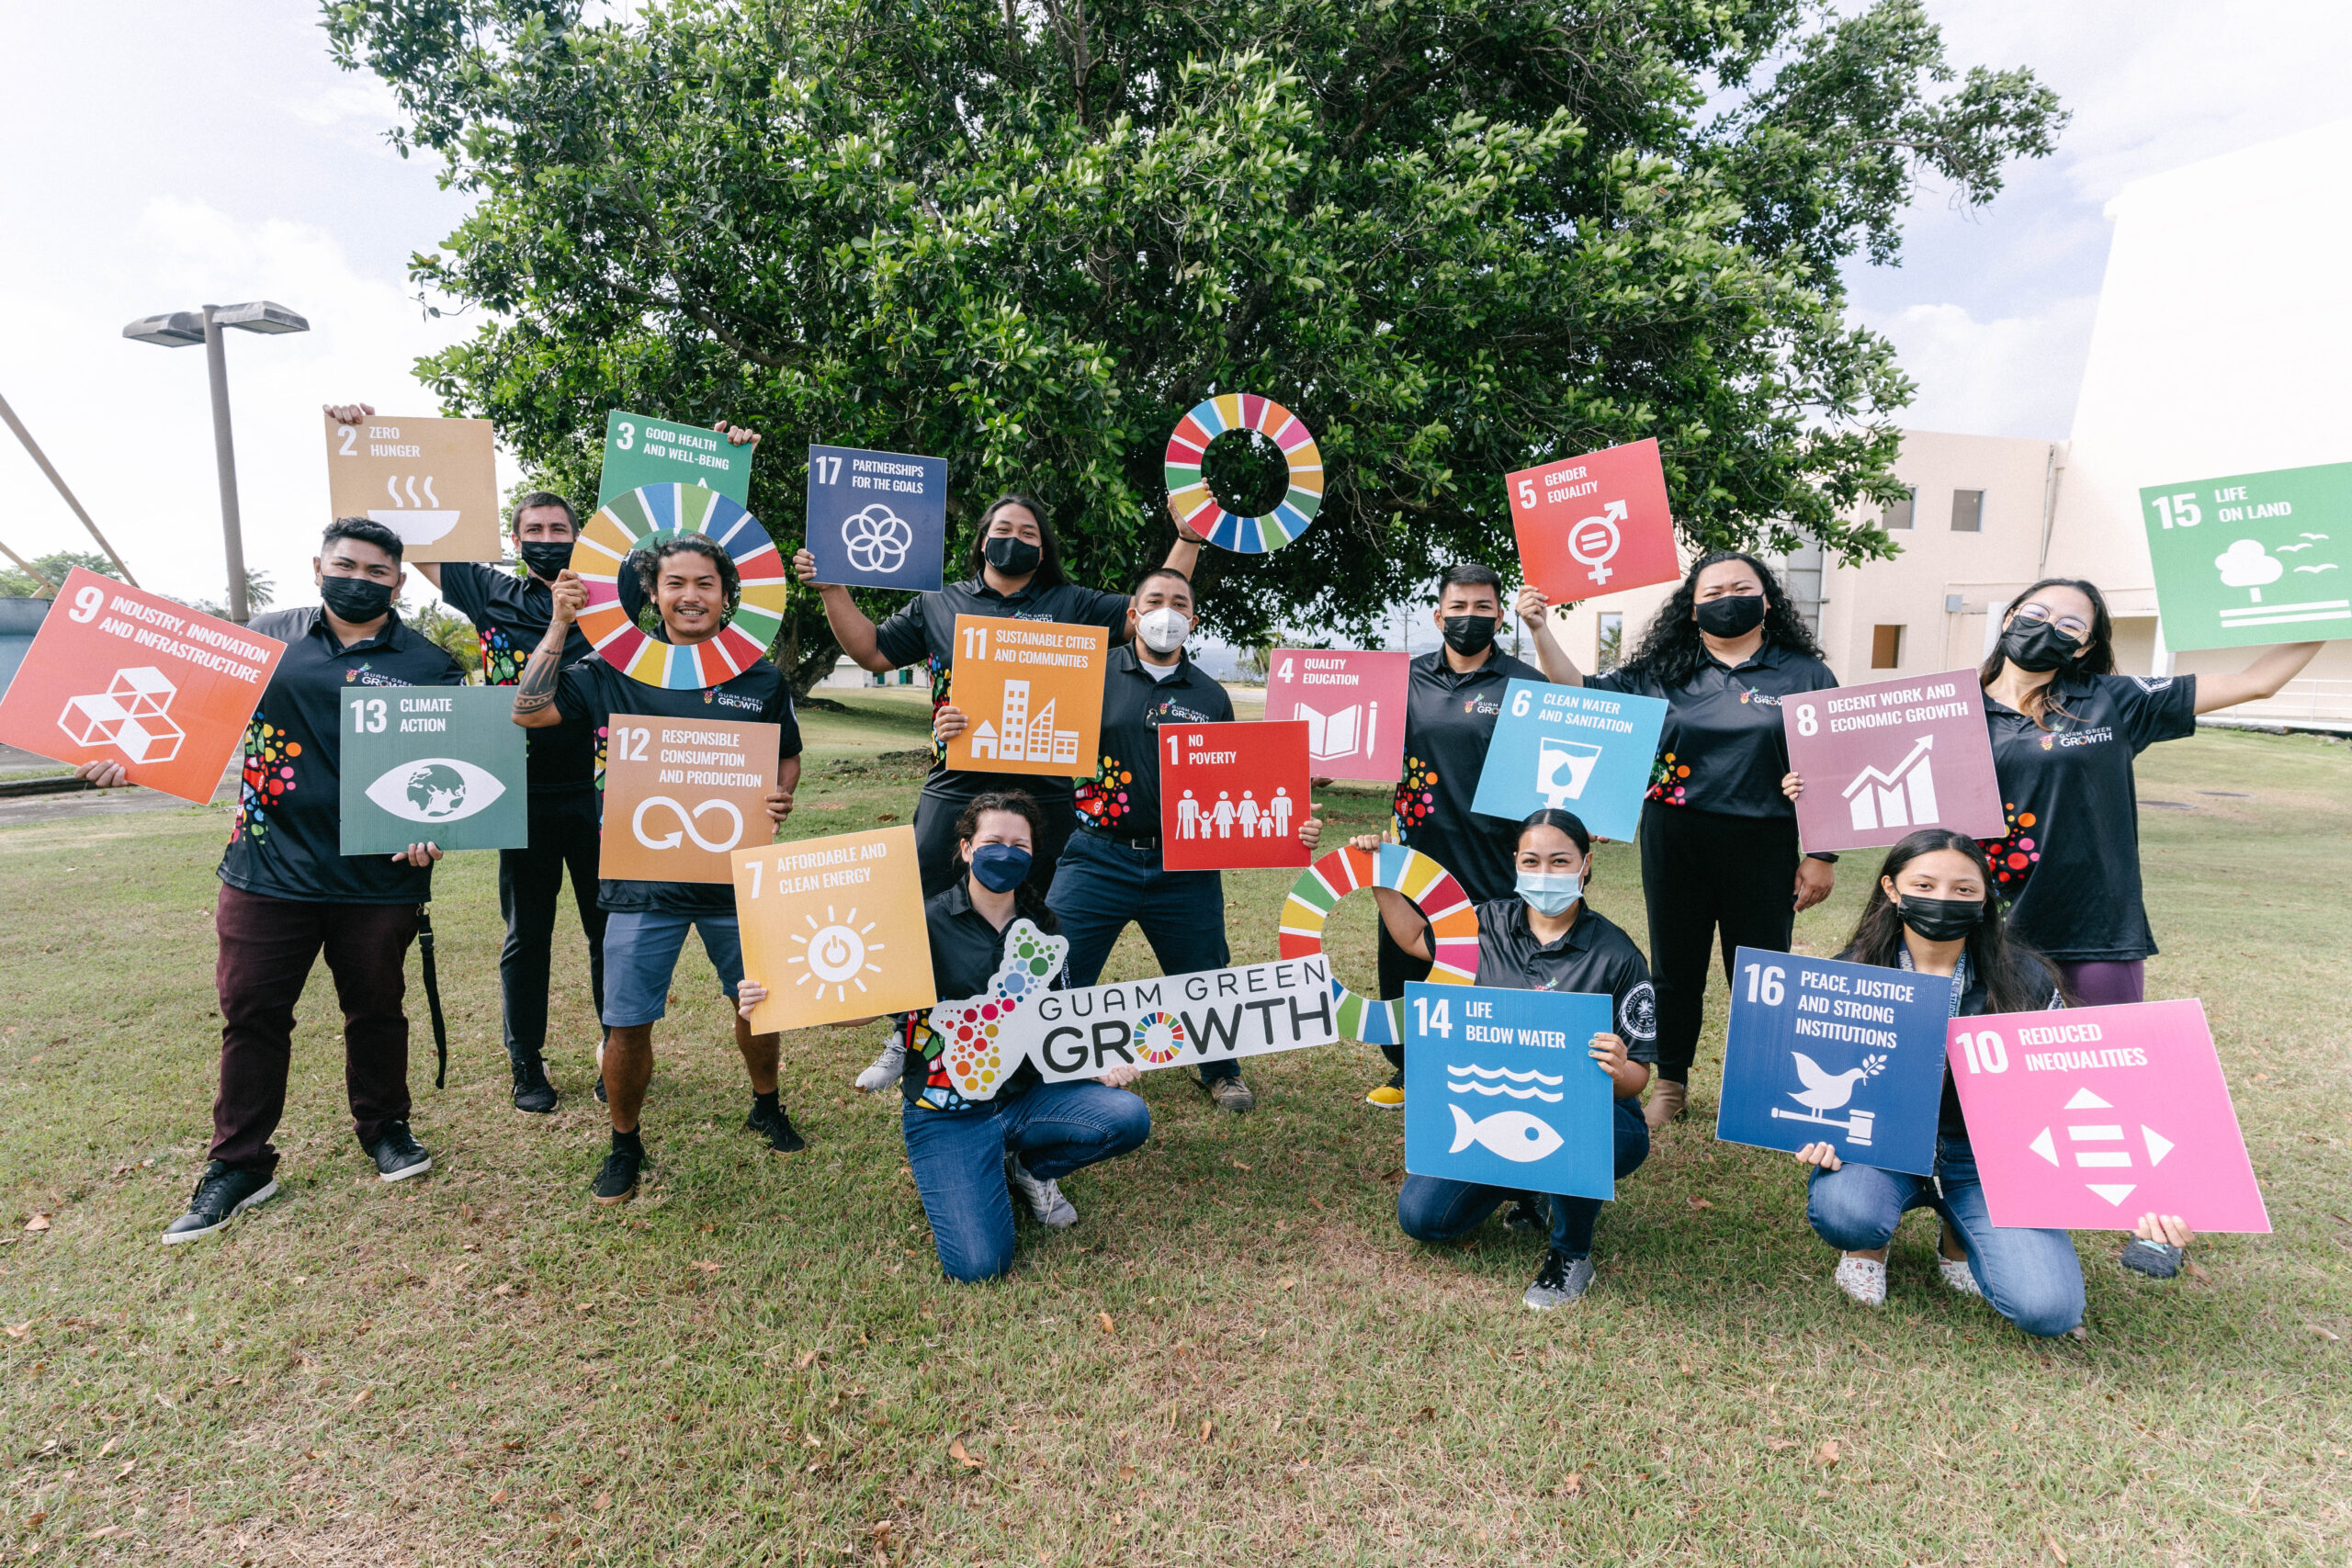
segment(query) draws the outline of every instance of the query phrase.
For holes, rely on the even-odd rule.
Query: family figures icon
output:
[[[1261,804],[1250,789],[1242,790],[1238,803],[1232,799],[1230,791],[1219,791],[1215,804],[1204,805],[1190,789],[1185,789],[1177,804],[1180,840],[1231,839],[1238,825],[1241,838],[1287,838],[1294,805],[1285,786],[1278,786],[1271,799]]]

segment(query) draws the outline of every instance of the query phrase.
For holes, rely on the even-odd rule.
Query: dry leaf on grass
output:
[[[1774,1438],[1766,1439],[1768,1449],[1774,1451],[1781,1451],[1797,1446],[1793,1439]]]
[[[503,1489],[490,1496],[489,1502],[494,1505],[502,1505],[508,1501],[510,1494],[507,1490]]]
[[[951,1441],[949,1451],[950,1456],[965,1467],[972,1469],[983,1468],[986,1462],[984,1459],[973,1456],[967,1449],[962,1439],[958,1438]]]
[[[1558,1489],[1561,1495],[1571,1496],[1580,1495],[1584,1488],[1580,1474],[1571,1472]]]
[[[1106,1311],[1099,1311],[1097,1316],[1098,1326],[1103,1334],[1112,1334],[1115,1332],[1115,1324],[1112,1315]]]
[[[1690,1207],[1694,1211],[1711,1209],[1715,1206],[1710,1201],[1703,1198],[1694,1196],[1689,1199]]]
[[[1825,1465],[1831,1465],[1838,1462],[1841,1457],[1841,1447],[1839,1441],[1834,1438],[1822,1441],[1816,1450],[1816,1457],[1819,1462]]]
[[[2067,1564],[2071,1561],[2063,1546],[2053,1535],[2045,1534],[2045,1544],[2051,1555],[2061,1564]]]
[[[120,1438],[118,1435],[109,1438],[99,1450],[97,1457],[101,1459],[107,1457],[119,1446]]]
[[[1237,1159],[1233,1159],[1229,1157],[1229,1162],[1234,1168],[1245,1172],[1253,1172],[1253,1167]]]
[[[806,1370],[817,1360],[820,1353],[817,1349],[812,1348],[802,1354],[795,1362],[797,1370]]]
[[[14,1325],[6,1326],[5,1332],[10,1338],[23,1338],[28,1332],[32,1323],[28,1321]]]
[[[1125,1482],[1133,1480],[1136,1473],[1136,1468],[1131,1464],[1123,1464],[1117,1472],[1119,1481]]]
[[[1204,1417],[1201,1426],[1200,1441],[1204,1444],[1211,1440],[1213,1430],[1213,1420]]]
[[[349,1403],[350,1407],[356,1409],[370,1401],[375,1391],[371,1388],[364,1388],[352,1397]]]
[[[24,1226],[25,1231],[31,1233],[47,1232],[51,1227],[51,1221],[48,1215],[35,1213]]]
[[[2331,1342],[2341,1340],[2339,1335],[2319,1325],[2307,1323],[2306,1326],[2312,1333]]]
[[[600,1511],[609,1506],[611,1500],[611,1495],[608,1492],[599,1494],[595,1498],[592,1506],[595,1509]]]

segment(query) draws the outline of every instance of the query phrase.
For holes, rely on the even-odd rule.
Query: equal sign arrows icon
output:
[[[2069,1122],[2063,1127],[2077,1169],[2132,1169],[2135,1158],[2128,1146],[2128,1143],[2125,1127],[2120,1122]],[[2143,1123],[2139,1128],[2149,1167],[2156,1167],[2176,1145]],[[2064,1167],[2052,1129],[2047,1125],[2028,1144],[2030,1150],[2055,1167]],[[2086,1182],[2090,1190],[2118,1207],[2136,1188],[2136,1182]],[[2079,1089],[2063,1109],[2071,1111],[2112,1111],[2112,1105],[2087,1088]]]

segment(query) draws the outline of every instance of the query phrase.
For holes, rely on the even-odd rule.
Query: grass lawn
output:
[[[944,1284],[903,1159],[892,1101],[854,1094],[874,1031],[812,1031],[786,1039],[785,1095],[811,1147],[775,1157],[740,1128],[749,1100],[709,970],[691,946],[657,1048],[644,1195],[617,1212],[586,1201],[605,1126],[587,1091],[594,1031],[576,934],[562,953],[550,1065],[565,1102],[548,1119],[513,1112],[498,1032],[496,865],[485,852],[445,863],[435,911],[454,1047],[448,1089],[433,1091],[429,1031],[416,1025],[414,1126],[436,1162],[428,1179],[387,1188],[350,1140],[329,982],[313,974],[282,1133],[284,1195],[207,1243],[160,1247],[204,1158],[217,1048],[210,918],[221,814],[195,808],[1,830],[0,1274],[0,1553],[80,1563],[894,1563],[2343,1562],[2352,1546],[2352,1281],[2344,955],[2352,946],[2352,750],[2303,738],[2209,733],[2143,757],[2142,820],[2158,958],[2151,996],[2201,996],[2215,1026],[2277,1231],[2200,1242],[2196,1277],[2157,1286],[2118,1270],[2113,1235],[2084,1235],[2088,1337],[2035,1344],[1936,1281],[1931,1219],[1905,1224],[1883,1312],[1848,1303],[1808,1230],[1792,1161],[1712,1141],[1719,1004],[1689,1122],[1670,1129],[1600,1222],[1599,1285],[1581,1306],[1539,1317],[1518,1304],[1542,1247],[1491,1225],[1464,1247],[1425,1249],[1396,1230],[1401,1122],[1361,1100],[1385,1065],[1356,1043],[1253,1062],[1259,1111],[1227,1117],[1172,1071],[1145,1079],[1155,1134],[1140,1153],[1067,1181],[1083,1223],[1058,1235],[1026,1228],[1014,1276],[977,1290]],[[920,744],[921,703],[853,693],[851,716],[814,715],[797,837],[908,819],[917,774],[903,763],[831,764]],[[1284,874],[1228,877],[1236,958],[1270,958]],[[1634,856],[1601,852],[1594,903],[1643,937]],[[1800,942],[1830,952],[1858,908],[1868,857],[1856,856]],[[1355,898],[1333,920],[1343,975],[1369,974],[1372,911]],[[1330,793],[1342,829],[1376,826],[1380,794]],[[1148,973],[1149,954],[1130,942],[1110,976]]]

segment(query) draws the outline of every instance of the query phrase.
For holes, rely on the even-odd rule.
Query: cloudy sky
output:
[[[327,502],[316,408],[327,399],[365,398],[391,412],[430,408],[409,367],[465,327],[424,317],[404,276],[408,256],[446,234],[463,210],[423,163],[401,161],[381,141],[391,107],[379,85],[334,70],[310,7],[297,0],[226,0],[198,7],[152,0],[10,8],[0,16],[0,141],[14,152],[0,194],[0,292],[17,312],[0,344],[0,388],[145,583],[185,597],[219,596],[224,582],[202,351],[160,349],[120,338],[122,324],[151,312],[268,297],[307,314],[314,331],[277,339],[232,333],[229,354],[248,556],[301,603],[311,540]],[[1854,315],[1893,337],[1921,391],[1905,422],[1923,428],[2043,436],[2066,434],[2109,243],[2101,208],[2128,181],[2343,116],[2336,93],[2352,50],[2352,7],[2315,0],[2238,0],[2226,10],[2173,0],[1929,0],[1956,62],[2032,65],[2075,116],[2054,158],[2018,170],[1989,210],[1957,214],[1941,192],[1923,192],[1909,219],[1904,265],[1853,274]],[[78,526],[23,452],[0,431],[0,540],[25,555],[83,545]]]

